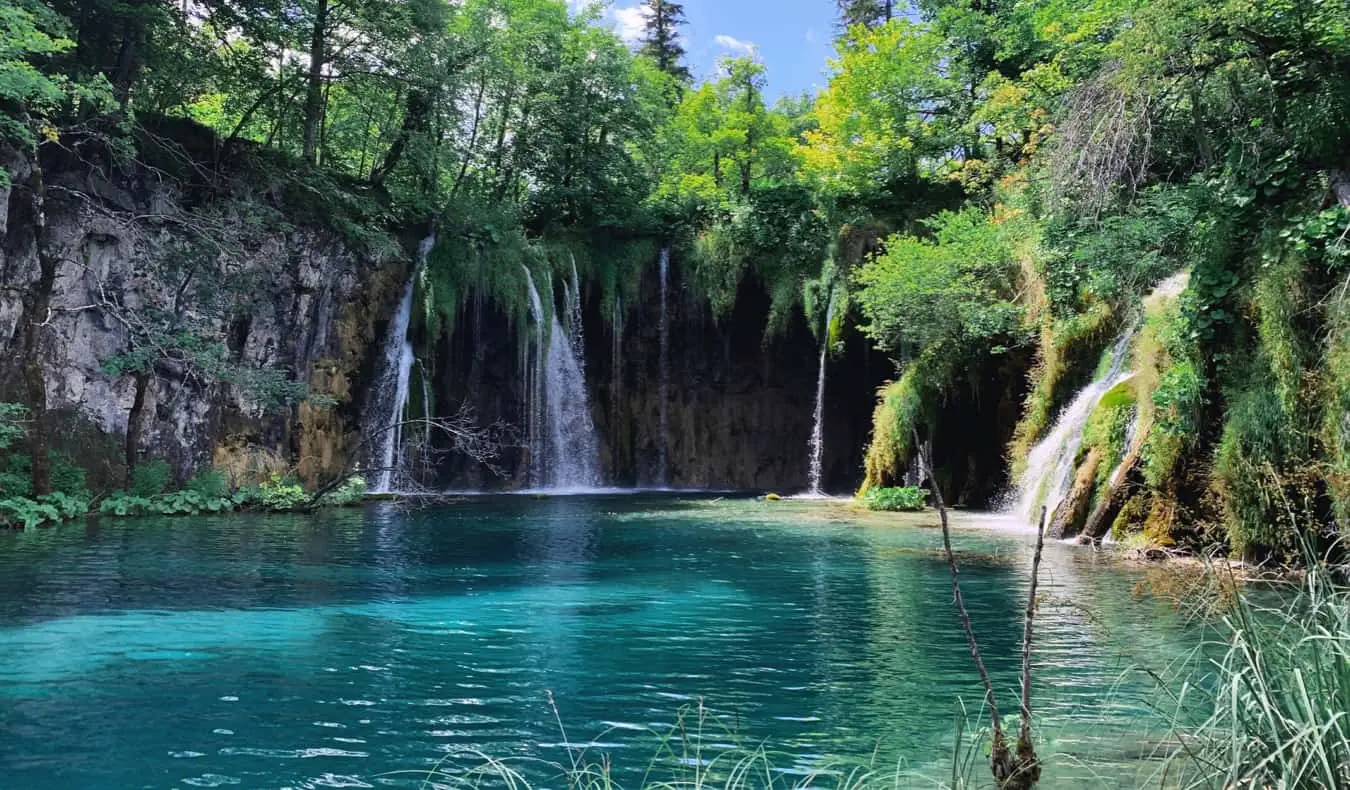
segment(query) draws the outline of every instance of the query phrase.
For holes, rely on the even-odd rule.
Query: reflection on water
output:
[[[706,748],[737,738],[782,753],[781,766],[804,768],[832,757],[897,764],[938,779],[947,775],[960,699],[977,712],[981,694],[951,602],[950,583],[931,518],[849,514],[838,505],[641,497],[490,498],[409,511],[387,505],[315,516],[262,516],[105,522],[81,528],[0,535],[0,777],[23,789],[196,786],[269,787],[371,786],[389,771],[479,763],[480,755],[567,759],[547,696],[554,693],[572,743],[596,738],[630,786],[640,778],[657,748],[647,728],[668,729],[682,707],[705,699],[724,727]],[[1125,787],[1144,766],[1124,762],[1146,753],[1165,729],[1149,709],[1152,689],[1130,666],[1141,661],[1160,668],[1194,641],[1168,607],[1130,594],[1137,577],[1088,551],[1048,546],[1037,636],[1035,697],[1048,787]],[[1028,535],[979,520],[958,536],[967,601],[996,682],[1010,705],[1017,684],[1021,620],[1030,556]]]

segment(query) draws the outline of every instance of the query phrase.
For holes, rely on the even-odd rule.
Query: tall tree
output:
[[[845,32],[856,25],[862,25],[868,27],[875,27],[891,21],[895,15],[895,0],[836,0],[839,17],[839,23]]]
[[[639,51],[653,60],[661,70],[682,83],[690,82],[692,78],[687,67],[682,62],[685,51],[680,41],[678,27],[686,23],[682,4],[668,0],[647,0],[646,34]]]

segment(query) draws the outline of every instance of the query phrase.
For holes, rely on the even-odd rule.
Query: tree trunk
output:
[[[140,442],[142,431],[145,403],[150,377],[149,372],[139,372],[134,375],[135,387],[135,393],[133,403],[129,413],[124,447],[126,471],[126,487],[130,490],[132,476],[138,461]]]
[[[380,185],[397,165],[406,152],[408,144],[414,135],[424,129],[433,106],[430,95],[422,88],[414,87],[408,91],[406,109],[400,130],[381,164],[371,175],[371,184]]]
[[[23,296],[23,315],[26,321],[21,350],[25,396],[31,415],[30,443],[32,495],[39,496],[51,493],[49,421],[46,412],[46,389],[42,360],[44,356],[42,340],[46,324],[50,317],[50,303],[59,264],[58,259],[47,250],[44,243],[46,225],[45,208],[45,186],[41,169],[36,166],[28,180],[30,223],[33,241],[39,264],[39,279]]]
[[[317,0],[308,58],[310,58],[304,115],[303,152],[304,161],[311,166],[317,164],[318,143],[320,123],[323,112],[323,69],[325,65],[326,55],[328,0]]]

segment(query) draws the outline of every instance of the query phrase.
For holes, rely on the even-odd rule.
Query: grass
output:
[[[550,788],[573,790],[796,790],[815,788],[822,790],[969,790],[989,785],[984,752],[984,733],[967,731],[964,712],[958,717],[950,780],[937,780],[908,771],[902,762],[889,767],[880,765],[875,754],[870,763],[842,760],[825,760],[805,770],[796,765],[794,756],[773,752],[761,744],[746,744],[741,736],[700,701],[681,710],[668,731],[649,730],[657,747],[640,780],[629,786],[615,774],[608,755],[571,742],[551,694],[549,700],[567,754],[565,761],[551,761],[534,757],[498,758],[476,751],[461,756],[476,763],[466,768],[447,766],[453,757],[449,755],[429,770],[407,770],[385,774],[382,778],[418,781],[420,790],[527,790]],[[612,730],[601,733],[594,741],[602,741]]]
[[[1278,583],[1274,589],[1240,589],[1229,610],[1220,620],[1217,648],[1182,689],[1177,699],[1175,720],[1199,721],[1195,726],[1176,727],[1175,748],[1168,763],[1169,786],[1200,790],[1211,788],[1350,788],[1350,588],[1345,587],[1346,570],[1314,561],[1299,581]]]

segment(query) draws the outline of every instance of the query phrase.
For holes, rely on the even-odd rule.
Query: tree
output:
[[[836,0],[839,17],[839,24],[845,33],[852,28],[859,25],[870,28],[886,24],[894,18],[895,6],[894,0]]]
[[[645,26],[646,35],[639,49],[640,53],[652,59],[660,69],[681,84],[689,83],[692,78],[688,68],[682,62],[685,51],[680,41],[678,27],[686,23],[682,3],[665,0],[648,0]]]

